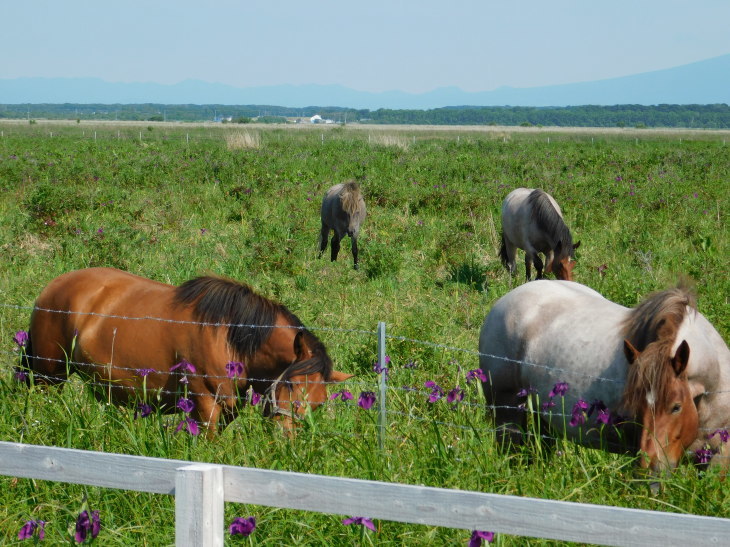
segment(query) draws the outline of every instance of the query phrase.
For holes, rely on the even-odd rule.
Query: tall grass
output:
[[[498,445],[476,387],[465,382],[465,373],[479,365],[473,354],[443,347],[476,350],[479,328],[492,303],[522,279],[510,279],[498,261],[500,202],[517,186],[541,187],[555,196],[576,239],[582,240],[575,277],[616,302],[632,307],[651,291],[670,287],[682,273],[696,279],[700,309],[728,340],[727,212],[730,157],[721,142],[708,137],[672,139],[667,135],[640,139],[590,135],[538,135],[516,132],[507,139],[424,132],[404,145],[373,146],[362,131],[344,129],[328,132],[261,130],[258,147],[231,147],[218,129],[155,128],[138,138],[137,131],[99,130],[97,141],[75,127],[55,128],[52,140],[38,126],[6,128],[0,143],[0,372],[0,436],[3,440],[401,482],[536,497],[725,516],[730,508],[723,483],[712,473],[685,464],[665,482],[665,489],[655,496],[633,471],[633,458],[580,447],[560,440],[507,452]],[[62,390],[25,389],[12,381],[12,333],[28,327],[29,307],[48,281],[66,271],[96,265],[117,267],[174,285],[207,271],[246,281],[266,296],[282,301],[323,339],[338,368],[358,376],[343,386],[356,394],[375,388],[375,335],[368,334],[381,319],[388,323],[391,364],[388,434],[383,452],[379,450],[375,415],[351,402],[334,401],[314,414],[314,421],[290,442],[251,406],[214,442],[174,432],[177,417],[134,418],[134,408],[115,408],[98,401],[76,377]],[[48,537],[60,543],[84,498],[103,515],[102,544],[169,544],[174,526],[174,503],[169,497],[3,478],[4,502],[0,508],[0,539],[12,543],[25,519],[48,520]],[[251,542],[265,544],[453,544],[467,541],[468,532],[379,521],[377,534],[342,525],[338,516],[227,504],[225,520],[255,514],[258,525]],[[360,237],[361,269],[355,272],[344,256],[334,263],[316,257],[320,200],[327,186],[353,177],[362,183],[369,214]],[[458,384],[467,394],[462,404],[428,403],[428,379],[450,390]],[[499,536],[497,544],[521,544],[519,539]]]

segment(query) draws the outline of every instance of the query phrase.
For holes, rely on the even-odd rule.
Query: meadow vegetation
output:
[[[538,440],[513,453],[499,448],[476,381],[467,383],[466,373],[478,367],[476,354],[479,329],[493,302],[523,280],[523,269],[511,280],[498,260],[501,201],[514,187],[541,187],[560,203],[575,240],[581,240],[574,277],[622,305],[633,307],[650,292],[673,286],[682,275],[695,281],[700,310],[727,341],[730,335],[727,214],[730,152],[718,134],[626,134],[514,133],[402,132],[370,139],[367,131],[344,128],[313,130],[210,128],[58,125],[50,129],[42,124],[0,125],[0,351],[0,440],[331,475],[723,517],[730,512],[726,486],[713,471],[685,464],[664,481],[664,489],[655,495],[634,469],[634,458],[587,449],[560,440],[547,444]],[[358,375],[342,386],[356,396],[352,401],[337,399],[316,412],[294,440],[285,440],[256,407],[250,407],[214,441],[174,432],[179,416],[135,417],[134,408],[118,408],[99,403],[76,377],[62,390],[27,389],[13,380],[14,332],[26,328],[34,299],[49,281],[64,272],[91,266],[112,266],[174,285],[208,272],[244,281],[266,296],[281,301],[325,342],[338,370]],[[13,543],[25,520],[47,520],[46,535],[57,543],[66,538],[84,499],[101,514],[103,545],[161,545],[173,543],[174,505],[171,497],[1,477],[3,503],[0,507],[0,543]],[[408,545],[466,543],[468,531],[376,521],[377,532],[342,524],[343,516],[226,504],[226,524],[236,517],[255,515],[258,527],[248,540],[253,544],[347,544]],[[330,185],[350,179],[360,182],[369,210],[360,235],[360,271],[353,270],[346,240],[337,262],[317,258],[320,198]],[[378,448],[376,413],[356,406],[360,391],[377,391],[375,326],[387,322],[389,363],[388,426],[383,451]],[[465,398],[449,403],[445,396],[431,403],[430,380],[447,392],[459,385]],[[525,544],[527,539],[497,535],[497,545]],[[530,545],[549,545],[550,541],[530,540]]]

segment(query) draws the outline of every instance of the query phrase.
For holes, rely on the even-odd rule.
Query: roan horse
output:
[[[711,463],[727,465],[727,455],[722,455],[722,436],[715,433],[730,426],[730,351],[718,332],[694,307],[694,296],[683,286],[653,294],[632,310],[611,302],[588,287],[563,281],[538,281],[520,286],[503,297],[493,306],[481,329],[479,346],[481,368],[488,377],[483,386],[488,405],[494,407],[496,424],[503,439],[519,441],[519,427],[525,427],[524,396],[534,390],[540,398],[544,424],[574,440],[620,452],[640,450],[646,454],[640,464],[655,473],[674,468],[687,448],[697,450],[709,444],[714,452]],[[617,415],[625,416],[625,427],[602,427],[609,437],[600,437],[600,423],[615,425]],[[589,403],[595,412],[596,427],[578,427],[589,419]],[[623,438],[629,444],[615,444],[621,437],[614,434],[628,427]]]
[[[323,199],[321,209],[321,230],[319,238],[319,256],[321,257],[326,247],[330,230],[334,231],[331,242],[331,260],[335,261],[339,252],[341,239],[347,234],[351,239],[351,247],[355,269],[358,269],[358,253],[357,238],[361,224],[366,216],[366,208],[364,198],[357,182],[350,182],[337,184],[328,189]]]
[[[249,387],[259,394],[266,394],[265,413],[276,418],[287,432],[293,431],[297,419],[327,400],[326,383],[343,381],[351,376],[333,370],[331,361],[323,344],[284,306],[256,294],[247,285],[217,277],[198,277],[176,287],[110,268],[91,268],[69,272],[52,280],[37,298],[31,317],[25,365],[36,383],[51,384],[64,383],[70,373],[77,372],[96,386],[97,398],[121,404],[140,402],[144,397],[163,412],[173,413],[183,393],[195,404],[190,417],[206,426],[209,437],[235,417]]]
[[[575,265],[574,252],[579,247],[580,242],[573,244],[570,231],[563,220],[561,209],[552,196],[539,189],[517,188],[505,198],[502,208],[502,242],[500,250],[500,257],[503,264],[513,276],[516,268],[515,260],[517,247],[525,250],[525,265],[527,282],[531,277],[531,264],[534,263],[538,279],[543,278],[543,264],[538,252],[545,255],[545,273],[554,273],[558,279],[572,281],[572,271]]]

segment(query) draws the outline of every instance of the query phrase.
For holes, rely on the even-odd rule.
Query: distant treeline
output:
[[[185,121],[189,122],[216,121],[227,123],[247,123],[251,121],[281,123],[294,118],[308,119],[316,114],[335,123],[350,123],[440,125],[566,126],[573,127],[659,127],[725,129],[730,128],[730,107],[726,104],[700,105],[660,105],[650,106],[638,105],[547,107],[481,107],[469,106],[449,107],[426,110],[356,109],[333,107],[317,107],[295,108],[263,105],[174,105],[152,104],[0,104],[0,118],[151,121]]]

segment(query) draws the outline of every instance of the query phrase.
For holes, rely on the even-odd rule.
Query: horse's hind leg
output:
[[[331,244],[331,261],[336,261],[340,248],[340,243],[341,237],[338,235],[336,230],[335,230],[332,237]]]
[[[329,232],[329,228],[323,221],[322,225],[318,243],[319,248],[319,252],[318,257],[322,258],[321,257],[325,249],[326,249]]]
[[[534,258],[534,263],[536,271],[537,274],[536,279],[542,279],[543,277],[543,263],[538,253],[535,253]]]

